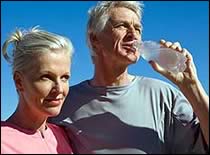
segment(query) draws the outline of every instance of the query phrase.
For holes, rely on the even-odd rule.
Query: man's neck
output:
[[[128,74],[128,64],[125,63],[125,64],[120,63],[113,59],[113,60],[107,56],[101,55],[101,56],[99,55],[98,57],[94,59],[95,68],[94,77],[90,80],[90,84],[93,86],[123,86],[129,84],[134,78],[134,76]]]
[[[134,76],[127,73],[127,69],[123,72],[122,73],[113,71],[109,72],[105,72],[99,71],[100,72],[95,72],[94,77],[90,80],[90,84],[93,86],[123,86],[129,84],[132,80],[133,82]]]

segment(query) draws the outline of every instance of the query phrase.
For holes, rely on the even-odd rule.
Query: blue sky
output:
[[[35,2],[31,1],[3,1],[1,4],[1,48],[4,40],[17,28],[30,28],[33,26],[39,25],[43,29],[57,33],[69,37],[74,45],[75,51],[72,64],[72,76],[70,80],[70,85],[76,84],[83,80],[92,78],[93,72],[93,66],[90,57],[85,35],[88,16],[87,12],[89,8],[95,5],[96,1],[65,1],[61,2],[57,1],[49,1],[43,2],[39,1]],[[144,1],[143,24],[143,40],[151,40],[158,41],[162,38],[166,40],[174,42],[179,41],[183,47],[188,49],[193,56],[196,65],[199,78],[206,91],[209,95],[209,14],[209,1]],[[18,98],[14,85],[11,68],[1,55],[1,120],[4,120],[10,116],[17,106]],[[168,80],[154,71],[146,61],[140,58],[139,62],[129,67],[129,72],[133,74],[157,78],[173,84]]]

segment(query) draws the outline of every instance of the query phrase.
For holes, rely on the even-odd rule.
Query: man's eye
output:
[[[115,28],[126,28],[126,25],[124,24],[119,24],[115,25]]]

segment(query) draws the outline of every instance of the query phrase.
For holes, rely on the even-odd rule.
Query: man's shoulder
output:
[[[140,88],[144,88],[148,90],[157,91],[166,92],[170,93],[168,92],[178,93],[180,92],[176,87],[169,83],[165,81],[159,79],[148,77],[139,77],[138,80],[138,86],[139,84]]]
[[[140,83],[145,85],[155,87],[153,86],[166,87],[174,87],[172,85],[162,80],[154,78],[149,77],[139,76],[138,79],[140,80],[138,80]]]
[[[76,84],[72,85],[69,87],[71,91],[72,90],[79,89],[85,87],[87,87],[88,81],[89,80],[86,80],[82,81]]]

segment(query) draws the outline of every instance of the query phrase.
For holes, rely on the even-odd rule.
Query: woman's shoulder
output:
[[[14,125],[8,122],[2,121],[1,122],[1,134],[2,140],[1,138],[2,143],[7,142],[5,143],[12,141],[12,139],[18,140],[19,139],[23,137],[24,133],[20,130]]]
[[[47,123],[48,127],[55,137],[59,137],[60,141],[61,140],[69,141],[70,138],[67,137],[71,135],[71,134],[65,130],[65,127],[61,126],[51,123]]]
[[[8,122],[4,121],[1,121],[1,131],[15,131],[16,129],[16,127],[12,124]]]
[[[28,135],[32,136],[36,136],[38,134],[34,131],[22,128],[12,123],[5,121],[1,121],[1,130],[2,136],[17,137],[21,137],[25,136],[24,137]]]
[[[59,130],[63,130],[63,127],[53,123],[47,123],[47,126],[51,129]]]
[[[62,134],[63,135],[65,131],[64,132],[64,127],[51,123],[47,123],[48,128],[55,134],[55,133],[60,134]]]

